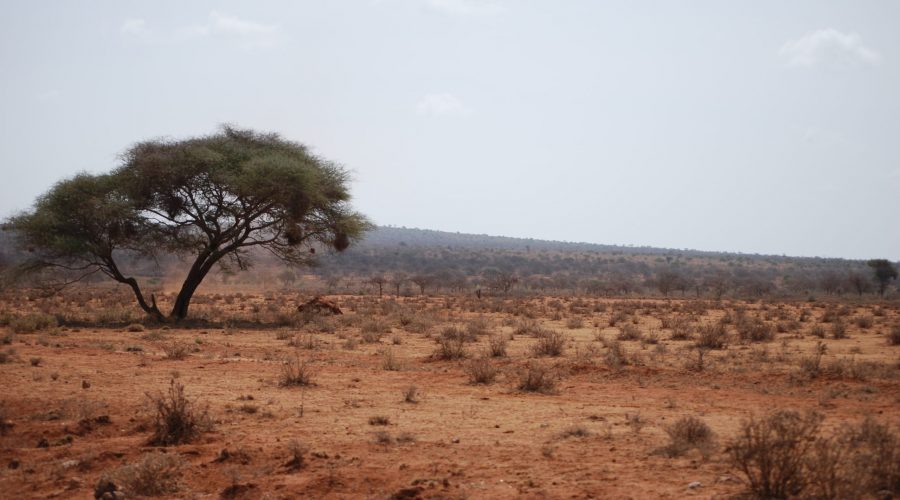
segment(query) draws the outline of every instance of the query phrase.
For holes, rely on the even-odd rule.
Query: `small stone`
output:
[[[694,482],[689,483],[688,488],[693,490],[702,487],[702,483],[698,481],[694,481]]]
[[[460,438],[457,437],[452,439],[452,443],[458,443],[460,442]]]

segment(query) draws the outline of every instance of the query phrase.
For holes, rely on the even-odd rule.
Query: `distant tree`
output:
[[[424,296],[426,289],[434,284],[435,280],[434,276],[430,274],[417,274],[409,278],[409,281],[418,286],[420,290],[420,294]]]
[[[872,290],[872,281],[868,276],[856,271],[852,271],[846,275],[846,281],[849,285],[850,289],[854,291],[860,296]]]
[[[676,287],[682,278],[678,272],[670,270],[664,270],[656,274],[655,283],[657,288],[664,296],[668,296],[671,291],[676,288]],[[668,255],[667,258],[672,259]]]
[[[726,272],[720,271],[708,277],[704,281],[705,285],[712,293],[716,300],[721,300],[724,295],[732,288],[732,281],[730,277]]]
[[[141,309],[159,319],[181,320],[187,317],[191,298],[205,277],[216,266],[226,269],[246,269],[250,264],[250,248],[262,248],[291,265],[307,264],[317,244],[343,251],[370,226],[365,218],[349,208],[348,174],[340,167],[311,154],[304,146],[279,137],[226,126],[213,135],[179,141],[153,140],[135,144],[122,156],[122,165],[108,174],[81,174],[60,182],[38,199],[32,210],[9,219],[5,225],[33,255],[26,268],[31,271],[52,268],[81,272],[72,282],[98,272],[130,287]],[[171,253],[193,260],[168,317],[159,310],[154,296],[146,297],[138,282],[121,267],[123,253],[150,259],[161,253]]]
[[[507,293],[511,290],[514,285],[519,282],[519,278],[514,271],[504,270],[496,268],[487,268],[482,271],[482,277],[484,278],[486,286],[491,290]]]
[[[292,286],[297,280],[297,276],[293,269],[283,269],[277,276],[278,281],[286,288]]]
[[[391,285],[395,288],[395,296],[399,297],[401,293],[401,289],[403,285],[408,281],[408,277],[405,273],[398,271],[393,274],[389,281]]]
[[[379,297],[383,295],[383,290],[384,286],[388,283],[388,279],[382,275],[372,275],[367,281],[368,283],[377,287],[378,289]]]
[[[898,271],[894,264],[885,259],[872,259],[867,262],[867,264],[873,271],[876,282],[877,281],[879,288],[879,295],[883,297],[888,284],[893,280],[898,279]]]
[[[832,271],[830,272],[826,272],[822,277],[820,281],[820,288],[828,295],[839,294],[842,290],[842,286],[845,281],[838,273]]]

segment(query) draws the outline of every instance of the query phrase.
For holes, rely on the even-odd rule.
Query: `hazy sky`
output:
[[[539,1],[415,0],[190,2],[5,1],[0,18],[0,217],[26,208],[55,181],[83,170],[101,172],[116,166],[116,156],[134,141],[161,136],[182,137],[213,132],[220,122],[278,132],[353,170],[355,205],[379,224],[539,238],[777,254],[900,258],[900,1]]]

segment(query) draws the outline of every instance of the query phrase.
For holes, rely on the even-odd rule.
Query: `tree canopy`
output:
[[[891,262],[885,259],[872,259],[867,262],[867,265],[873,270],[874,276],[879,286],[879,293],[882,297],[890,281],[898,278],[898,270]]]
[[[224,126],[216,134],[183,140],[158,139],[137,143],[122,155],[121,164],[109,174],[80,174],[58,183],[38,199],[31,210],[9,219],[5,225],[34,256],[24,267],[30,271],[54,267],[78,273],[71,281],[99,272],[131,287],[142,310],[159,319],[167,317],[159,310],[154,296],[146,297],[137,280],[120,268],[121,256],[127,253],[151,259],[163,252],[193,259],[169,317],[177,320],[187,317],[191,297],[206,275],[217,265],[229,270],[246,269],[250,264],[252,246],[264,249],[291,265],[309,264],[317,246],[344,250],[370,227],[368,220],[349,206],[348,174],[341,166],[311,154],[306,147],[278,136]]]

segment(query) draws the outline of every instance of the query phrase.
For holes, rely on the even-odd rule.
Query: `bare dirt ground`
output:
[[[6,297],[1,372],[0,498],[92,498],[100,478],[155,452],[178,458],[176,488],[167,497],[304,498],[726,498],[747,491],[746,479],[732,466],[726,448],[745,418],[779,408],[821,412],[828,430],[872,416],[891,425],[900,425],[900,349],[886,339],[900,318],[897,304],[806,302],[714,302],[698,300],[627,300],[588,298],[476,298],[445,296],[419,298],[331,297],[346,313],[331,317],[290,317],[299,300],[296,294],[208,294],[194,306],[196,314],[223,325],[113,327],[28,325],[29,313],[58,315],[70,325],[91,324],[90,316],[113,307],[101,295],[84,294],[50,300]],[[191,443],[165,447],[149,446],[154,399],[165,392],[174,379],[198,408],[207,408],[210,427]],[[659,451],[670,442],[666,429],[683,416],[697,416],[715,432],[714,448],[671,457]],[[498,371],[492,383],[476,384],[471,381],[472,362],[505,339],[507,355],[484,362]],[[283,386],[284,360],[302,361],[312,371],[312,385]],[[545,369],[556,385],[543,393],[519,388],[528,368]],[[724,347],[698,350],[696,340],[705,326],[725,324]],[[563,335],[563,351],[558,357],[534,352],[548,331]],[[445,348],[462,347],[466,359],[441,359],[438,339],[466,338]],[[754,342],[745,331],[748,318],[774,338]],[[291,321],[287,326],[253,326],[246,321]],[[825,348],[817,364],[814,360],[820,342]],[[303,465],[288,464],[297,453]]]

